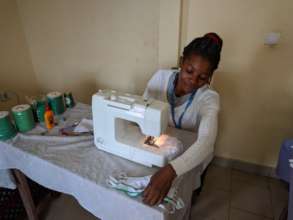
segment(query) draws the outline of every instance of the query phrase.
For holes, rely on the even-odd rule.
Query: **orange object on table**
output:
[[[54,127],[54,114],[49,105],[47,105],[46,108],[44,115],[44,117],[46,128],[50,130],[51,129]]]

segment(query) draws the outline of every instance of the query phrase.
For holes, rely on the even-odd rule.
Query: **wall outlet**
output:
[[[0,102],[5,102],[9,100],[10,98],[7,92],[3,91],[0,91]]]

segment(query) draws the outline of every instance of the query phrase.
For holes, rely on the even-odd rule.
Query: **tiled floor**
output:
[[[213,166],[211,166],[208,170],[203,191],[197,199],[195,204],[192,208],[192,220],[278,220],[281,213],[288,201],[288,193],[285,185],[275,179],[249,174],[235,170]],[[79,206],[77,202],[70,196],[63,195],[52,203],[48,211],[45,220],[91,220],[98,219]]]

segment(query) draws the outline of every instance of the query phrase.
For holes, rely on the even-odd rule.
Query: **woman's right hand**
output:
[[[168,193],[172,185],[173,180],[175,179],[177,175],[175,171],[172,166],[172,165],[168,164],[168,165],[158,170],[151,178],[150,182],[146,188],[143,193],[143,202],[147,204],[152,206],[161,203],[165,197]]]

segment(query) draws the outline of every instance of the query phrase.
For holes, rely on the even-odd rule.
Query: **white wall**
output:
[[[1,0],[0,3],[0,72],[0,91],[13,91],[17,93],[20,97],[22,102],[24,100],[24,96],[34,94],[38,91],[38,87],[29,52],[19,15],[18,14],[16,2],[13,0]],[[17,99],[13,96],[11,101],[4,103],[0,103],[0,110],[7,110],[12,106],[17,104]]]
[[[130,0],[89,0],[85,1],[75,0],[28,0],[24,1],[20,0],[18,4],[33,62],[38,82],[40,86],[45,92],[53,90],[70,91],[80,100],[90,102],[91,95],[100,88],[114,88],[124,91],[141,93],[147,81],[157,68],[158,64],[159,12],[159,1],[153,0],[144,1]]]
[[[224,41],[221,65],[215,76],[214,85],[221,95],[221,106],[219,134],[216,146],[216,152],[218,156],[226,157],[263,165],[274,166],[277,160],[280,146],[283,139],[292,137],[293,131],[292,121],[293,109],[293,67],[292,62],[293,40],[293,25],[292,21],[293,1],[289,0],[278,1],[272,0],[249,0],[245,1],[239,0],[206,1],[201,0],[185,0],[187,15],[184,33],[185,43],[198,36],[211,31],[219,32]],[[273,48],[264,45],[264,35],[271,31],[281,32],[281,39],[280,44]]]

